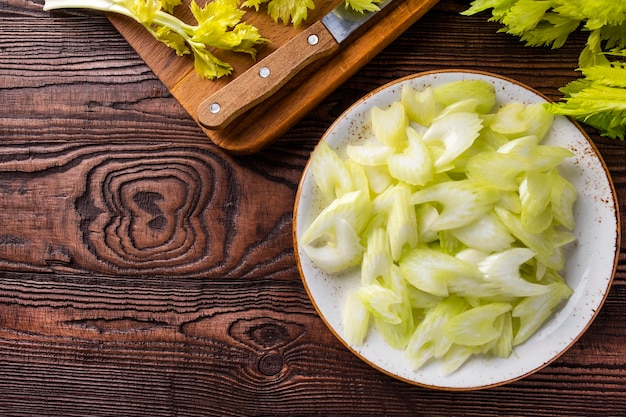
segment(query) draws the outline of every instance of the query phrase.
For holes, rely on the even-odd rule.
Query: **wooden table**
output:
[[[465,416],[544,415],[555,416],[619,416],[626,412],[626,263],[623,257],[604,307],[584,336],[555,363],[527,378],[502,387],[472,392],[442,392],[406,384],[372,369],[344,348],[319,319],[298,276],[291,239],[292,210],[296,188],[309,154],[329,124],[354,100],[394,78],[425,70],[448,68],[481,69],[512,77],[557,100],[560,96],[557,88],[576,77],[577,57],[586,37],[577,34],[562,50],[524,47],[517,38],[495,33],[500,26],[487,22],[487,15],[468,17],[459,15],[469,1],[444,0],[269,148],[254,156],[232,156],[217,149],[103,15],[76,11],[52,16],[42,10],[43,0],[0,0],[0,416],[301,416],[305,415],[342,416],[420,415]],[[611,170],[621,205],[625,206],[626,145],[589,132]]]

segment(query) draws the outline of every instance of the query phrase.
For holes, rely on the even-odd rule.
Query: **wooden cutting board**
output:
[[[264,148],[284,133],[423,15],[436,4],[438,0],[398,0],[388,6],[373,20],[350,43],[342,45],[338,52],[311,65],[292,79],[270,98],[242,115],[233,123],[221,130],[210,130],[202,127],[210,140],[220,147],[233,154],[252,154]],[[179,57],[173,51],[157,41],[137,23],[125,17],[111,14],[108,18],[197,123],[197,110],[201,102],[255,63],[247,54],[237,54],[226,51],[216,51],[215,55],[234,66],[233,75],[213,81],[200,79],[196,74],[191,56]],[[314,22],[318,21],[342,0],[315,0],[316,8],[310,11],[306,22],[297,28],[269,19],[264,6],[259,12],[249,11],[244,17],[245,21],[258,27],[264,37],[269,38],[271,43],[258,47],[257,61],[263,59]],[[177,15],[190,23],[194,22],[187,6],[191,0],[187,0],[176,11]]]

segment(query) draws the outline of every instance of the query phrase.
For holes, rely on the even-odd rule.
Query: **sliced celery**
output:
[[[469,224],[459,228],[452,229],[451,232],[455,237],[468,247],[486,252],[491,252],[502,251],[511,247],[515,239],[494,213],[488,212],[477,220]]]
[[[362,345],[368,332],[370,320],[370,312],[364,305],[355,291],[349,293],[344,307],[343,316],[343,322],[345,338],[348,343],[354,346],[358,346]]]
[[[450,347],[450,348],[443,357],[442,374],[445,375],[449,375],[455,371],[459,368],[473,355],[477,353],[477,349],[473,347],[455,344]]]
[[[377,143],[371,144],[356,145],[348,144],[346,148],[346,153],[348,157],[362,165],[371,166],[385,165],[389,156],[394,154],[394,149],[386,145]]]
[[[508,104],[496,109],[494,87],[485,81],[464,81],[418,90],[405,84],[399,100],[388,107],[371,109],[371,137],[345,147],[345,160],[324,143],[315,149],[311,164],[314,179],[323,198],[329,202],[300,237],[305,253],[322,269],[333,274],[360,265],[360,285],[348,298],[344,313],[345,340],[354,346],[364,343],[369,326],[374,327],[389,346],[405,350],[410,363],[416,368],[431,360],[441,359],[444,374],[455,371],[473,355],[508,357],[516,345],[528,339],[572,292],[558,272],[565,267],[565,247],[574,240],[574,206],[577,196],[575,187],[559,174],[558,166],[573,154],[569,149],[541,144],[554,119],[541,105]]]
[[[410,249],[415,248],[418,242],[418,233],[416,215],[414,207],[410,202],[410,190],[408,186],[401,184],[395,187],[394,199],[388,216],[387,227],[392,257],[395,262],[399,260],[405,248]]]
[[[363,191],[364,197],[370,198],[370,190],[368,177],[367,177],[364,166],[354,161],[354,160],[349,159],[345,161],[345,166],[351,179],[351,183],[354,190],[359,190]]]
[[[353,191],[353,186],[350,175],[344,163],[338,156],[335,151],[331,149],[327,143],[322,141],[317,146],[311,157],[310,167],[314,181],[319,188],[321,193],[327,201],[331,201],[349,191]]]
[[[438,230],[432,227],[433,224],[439,216],[438,210],[431,204],[425,203],[426,204],[421,204],[416,207],[416,211],[418,235],[418,241],[424,243],[430,243],[438,239]]]
[[[480,346],[488,343],[500,337],[501,331],[494,326],[497,319],[503,314],[511,310],[512,306],[508,303],[491,303],[484,305],[472,308],[450,318],[443,326],[443,335],[454,343],[467,346]]]
[[[370,190],[375,193],[381,193],[391,185],[394,181],[389,172],[386,165],[378,165],[376,166],[364,166],[364,171],[367,178]]]
[[[555,222],[569,230],[573,230],[575,225],[574,210],[573,212],[574,204],[577,199],[577,190],[572,184],[559,175],[553,175],[553,187],[551,191],[551,204]]]
[[[491,350],[496,357],[505,358],[509,357],[511,355],[513,348],[513,329],[512,318],[511,313],[500,315],[498,319],[500,326],[500,336],[496,340],[491,349]]]
[[[548,171],[560,165],[566,158],[571,158],[574,154],[569,149],[558,146],[538,145],[531,150],[530,158],[531,158],[533,164],[532,169],[544,171]]]
[[[525,246],[539,255],[550,255],[554,249],[551,240],[547,239],[545,235],[527,231],[523,226],[520,217],[497,205],[494,210],[501,222],[508,228],[512,235],[522,242]]]
[[[530,260],[535,254],[532,250],[525,248],[512,248],[507,250],[490,255],[483,260],[478,264],[478,268],[484,276],[486,280],[495,291],[494,295],[513,296],[521,297],[539,295],[544,293],[548,290],[545,286],[530,282],[524,279],[520,274],[520,266]],[[485,295],[489,291],[485,289]]]
[[[402,320],[396,307],[403,303],[403,296],[379,284],[360,285],[357,291],[357,295],[363,304],[372,314],[374,318],[377,318],[391,324],[400,324]]]
[[[553,220],[552,208],[548,206],[551,200],[554,176],[549,174],[536,171],[529,171],[524,176],[520,184],[519,192],[521,203],[521,214],[520,218],[522,226],[528,231],[532,233],[540,233],[545,230],[552,224]]]
[[[419,368],[431,359],[443,357],[449,350],[453,344],[444,334],[443,329],[446,323],[453,317],[468,309],[469,305],[463,298],[452,295],[452,296],[445,298],[432,309],[428,311],[424,318],[417,326],[406,348],[405,352],[408,360],[414,368]]]
[[[555,282],[546,286],[548,290],[546,293],[537,296],[524,298],[520,303],[516,305],[512,312],[512,316],[519,319],[519,328],[513,339],[514,346],[522,343],[538,330],[551,315],[556,307],[564,300],[571,296],[572,290],[563,282]]]
[[[496,132],[511,136],[515,135],[522,136],[529,128],[529,123],[524,119],[523,114],[526,106],[522,103],[514,102],[503,106],[497,111],[495,120],[491,123],[490,128]]]
[[[389,278],[388,287],[401,297],[401,302],[390,307],[395,311],[400,319],[398,323],[392,323],[378,316],[374,315],[374,319],[377,329],[387,344],[396,349],[405,349],[413,333],[415,326],[413,316],[413,310],[409,293],[407,287],[409,286],[400,273],[396,265],[392,265],[389,272]]]
[[[539,138],[534,135],[529,135],[512,139],[497,148],[497,152],[501,153],[510,154],[515,154],[526,158],[530,158],[532,150],[537,146],[539,142]]]
[[[453,167],[454,160],[472,145],[475,139],[477,138],[482,127],[482,120],[477,113],[459,112],[436,118],[424,134],[423,139],[425,143],[430,144],[435,143],[443,147],[443,152],[434,160],[434,167],[437,172],[445,171]]]
[[[334,235],[333,231],[335,227],[337,218],[341,218],[348,222],[357,234],[362,232],[370,219],[370,203],[366,194],[362,191],[354,191],[332,201],[314,220],[310,226],[306,229],[301,238],[303,243],[308,244],[325,235]]]
[[[418,289],[411,285],[407,285],[407,289],[411,306],[413,309],[422,310],[428,310],[436,306],[443,298],[432,294]]]
[[[435,115],[436,109],[436,104],[433,89],[430,87],[420,90],[415,89],[408,85],[402,87],[401,97],[401,101],[405,108],[410,120],[411,120],[425,126],[431,125],[430,124]]]
[[[406,128],[409,124],[409,118],[402,103],[398,101],[393,103],[388,109],[382,109],[378,107],[373,107],[371,111],[371,124],[375,137],[384,144],[393,148],[402,148],[406,141]]]
[[[434,96],[437,102],[447,106],[451,105],[455,103],[469,99],[473,99],[477,100],[479,104],[475,107],[475,112],[480,113],[487,113],[491,111],[494,106],[496,101],[495,90],[493,84],[482,80],[461,80],[448,83],[438,86],[433,89]]]
[[[407,281],[417,288],[434,295],[444,297],[449,295],[448,286],[450,282],[465,277],[472,279],[480,279],[480,273],[476,266],[465,262],[448,254],[431,249],[425,248],[417,248],[406,253],[399,263],[401,273]]]
[[[543,103],[534,103],[526,106],[521,117],[525,120],[528,121],[529,127],[526,134],[531,135],[535,135],[541,141],[552,126],[554,120],[554,116]]]
[[[360,238],[350,223],[341,217],[337,217],[331,231],[327,235],[323,235],[303,247],[307,255],[315,264],[328,273],[337,273],[359,264],[362,262],[364,248],[360,245]]]
[[[373,284],[378,278],[387,276],[393,262],[388,234],[384,227],[376,227],[367,234],[367,242],[361,268],[361,282],[365,284]]]
[[[467,162],[466,170],[466,174],[468,178],[488,184],[500,190],[511,191],[516,191],[519,186],[519,177],[533,166],[530,159],[514,154],[495,152],[486,152],[476,155]]]
[[[492,187],[476,181],[468,180],[452,181],[436,184],[419,191],[412,195],[411,200],[412,204],[419,204],[429,202],[437,202],[442,208],[438,218],[434,220],[431,226],[434,230],[442,230],[462,227],[475,221],[486,213],[491,209],[494,202],[498,200],[499,196],[498,192]]]
[[[433,179],[434,173],[434,167],[430,152],[419,133],[410,126],[406,130],[408,145],[403,152],[387,155],[386,161],[390,175],[394,178],[412,185],[416,185],[423,186]]]

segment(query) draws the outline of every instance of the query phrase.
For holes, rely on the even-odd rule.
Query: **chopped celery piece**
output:
[[[529,124],[523,117],[524,110],[526,106],[521,103],[514,102],[503,106],[497,111],[495,120],[491,123],[490,127],[493,131],[507,135],[523,135],[529,128]]]
[[[453,256],[465,248],[465,245],[458,239],[455,236],[449,229],[438,231],[439,246],[438,249],[445,253],[449,254]]]
[[[476,349],[472,347],[463,345],[453,344],[443,357],[442,374],[445,375],[449,375],[455,371],[463,365],[470,357],[476,353]]]
[[[496,206],[508,211],[512,213],[521,214],[521,201],[520,197],[518,193],[513,191],[502,191],[500,194],[500,198],[496,205]]]
[[[372,209],[373,213],[379,214],[381,213],[386,214],[390,211],[395,199],[397,192],[397,185],[391,185],[384,190],[376,195],[372,202]]]
[[[519,319],[519,328],[513,339],[512,343],[514,346],[524,342],[541,327],[552,314],[555,308],[564,300],[570,297],[573,291],[563,282],[554,282],[546,286],[548,291],[541,295],[525,298],[516,305],[512,312],[512,316]]]
[[[367,242],[365,252],[363,256],[361,271],[361,282],[365,284],[373,284],[379,277],[384,277],[388,274],[393,262],[391,254],[391,249],[389,243],[389,238],[387,232],[384,227],[375,227],[367,236]]]
[[[406,348],[406,355],[411,364],[415,368],[419,368],[431,359],[443,357],[449,350],[453,344],[444,334],[443,330],[446,323],[453,317],[461,313],[469,308],[467,301],[460,297],[452,295],[444,299],[433,308],[427,312],[422,321],[417,325],[413,334]]]
[[[500,327],[500,336],[496,340],[491,349],[493,353],[496,357],[505,358],[509,357],[512,352],[513,348],[513,331],[512,316],[510,313],[501,315],[498,319]]]
[[[377,318],[391,324],[400,324],[402,320],[396,307],[402,303],[403,299],[402,295],[395,292],[394,291],[379,284],[372,284],[368,285],[361,285],[357,291],[357,295],[363,304],[372,314],[374,318]]]
[[[435,221],[439,216],[438,210],[431,204],[425,203],[426,204],[421,204],[416,207],[417,224],[418,232],[418,241],[424,243],[430,243],[438,239],[438,230],[434,229],[432,226]]]
[[[475,113],[477,108],[480,104],[478,100],[474,98],[470,98],[449,105],[439,112],[436,118],[442,118],[448,115],[455,113]]]
[[[515,239],[494,213],[488,212],[477,220],[467,225],[457,228],[451,230],[451,233],[459,240],[468,247],[486,252],[491,252],[502,251],[511,247]]]
[[[329,273],[337,273],[359,264],[362,260],[364,248],[360,245],[360,238],[350,223],[341,217],[337,217],[331,231],[327,234],[315,240],[304,246],[304,250],[309,258],[318,266],[325,271]]]
[[[492,187],[476,181],[468,180],[462,180],[460,181],[452,181],[436,184],[418,191],[412,195],[411,200],[412,204],[419,204],[429,202],[437,202],[442,208],[438,218],[433,221],[431,227],[436,230],[443,230],[461,227],[470,224],[482,216],[490,210],[494,202],[498,200],[499,196],[498,192]]]
[[[428,310],[435,307],[443,298],[432,294],[418,289],[411,285],[407,285],[407,289],[411,306],[413,309],[422,310]]]
[[[547,229],[553,222],[553,215],[552,208],[547,206],[551,203],[551,199],[553,184],[553,175],[536,171],[530,171],[525,174],[520,184],[519,192],[521,203],[521,208],[520,219],[523,228],[532,233],[540,233]]]
[[[425,126],[429,126],[435,116],[436,108],[436,103],[432,87],[427,87],[421,91],[413,88],[408,85],[402,87],[401,97],[401,101],[405,108],[410,120]]]
[[[476,265],[483,260],[489,255],[487,252],[480,250],[472,248],[466,248],[461,250],[457,253],[454,256],[458,259],[471,264]]]
[[[448,254],[431,249],[423,248],[417,248],[406,253],[399,263],[401,273],[407,281],[417,288],[434,295],[444,297],[449,295],[448,286],[451,281],[465,277],[479,279],[480,273],[477,267]]]
[[[526,248],[512,248],[502,252],[496,253],[487,257],[478,264],[478,268],[496,291],[497,295],[517,296],[521,297],[539,295],[545,293],[548,289],[543,285],[533,283],[526,280],[520,275],[520,267],[534,256],[534,252]],[[486,295],[489,290],[485,290]]]
[[[364,166],[364,171],[368,181],[369,188],[372,192],[377,194],[382,192],[390,186],[394,181],[389,172],[386,165],[380,165],[375,166]]]
[[[522,157],[518,155],[498,152],[487,152],[476,155],[467,162],[466,170],[466,174],[468,178],[488,184],[500,190],[511,191],[517,190],[519,186],[519,177],[533,165],[530,159]]]
[[[454,160],[472,145],[475,139],[477,138],[482,127],[482,121],[478,114],[465,112],[453,113],[435,119],[431,125],[424,134],[423,139],[426,144],[430,144],[434,143],[443,147],[441,153],[435,158],[434,167],[437,172],[441,172],[452,168]]]
[[[491,111],[494,106],[496,101],[495,90],[493,84],[482,80],[461,80],[444,84],[435,88],[433,92],[436,101],[446,106],[469,99],[474,99],[478,101],[475,111],[478,113],[487,113]]]
[[[494,325],[499,316],[511,310],[512,306],[508,303],[492,303],[472,308],[450,318],[443,326],[443,335],[454,343],[467,346],[478,346],[486,344],[498,338],[501,334],[501,330],[498,330]]]
[[[370,315],[369,311],[362,302],[356,292],[356,291],[349,293],[344,307],[343,316],[343,324],[346,341],[351,345],[358,346],[362,345],[367,334],[370,320]]]
[[[555,222],[569,230],[573,230],[575,225],[574,212],[573,210],[574,204],[577,199],[577,190],[572,184],[559,175],[553,175],[553,187],[551,191],[551,204]]]
[[[361,233],[369,220],[370,214],[370,204],[369,200],[364,192],[359,190],[348,193],[332,201],[315,219],[302,236],[302,240],[305,244],[309,244],[314,240],[320,237],[328,234],[332,234],[337,218],[342,218],[348,222],[353,228],[356,234]]]
[[[545,136],[553,124],[554,116],[543,103],[534,103],[526,106],[523,112],[522,118],[528,121],[529,127],[526,133],[529,135],[534,135],[541,141]]]
[[[389,156],[394,154],[393,148],[382,144],[370,144],[356,145],[348,144],[346,148],[346,153],[349,158],[363,165],[372,166],[385,165]]]
[[[414,326],[413,311],[410,296],[407,288],[408,286],[406,282],[401,275],[396,265],[390,267],[388,287],[401,297],[401,302],[392,306],[391,309],[395,311],[400,319],[399,323],[392,323],[374,315],[374,319],[377,329],[387,344],[396,349],[405,349],[413,333],[415,325]]]
[[[498,147],[497,152],[501,153],[510,154],[515,154],[526,158],[530,158],[532,150],[538,145],[539,141],[538,137],[533,135],[529,135],[512,139]]]
[[[505,144],[510,140],[506,135],[493,131],[489,126],[490,115],[484,115],[483,118],[484,122],[484,126],[480,133],[479,138],[494,149],[498,149]]]
[[[567,158],[574,156],[574,154],[569,149],[558,146],[538,145],[531,150],[530,157],[533,165],[532,169],[544,171],[547,171],[557,167],[559,165]]]
[[[363,191],[365,197],[370,198],[369,182],[363,165],[359,164],[353,160],[349,159],[345,161],[345,166],[351,179],[351,183],[354,190],[358,190]]]
[[[409,124],[409,119],[404,107],[401,102],[395,102],[387,109],[382,109],[378,107],[372,107],[371,114],[372,129],[376,138],[381,142],[386,145],[393,148],[400,148],[406,143],[406,129]]]
[[[551,240],[545,235],[541,233],[534,233],[526,230],[523,226],[520,217],[500,207],[495,207],[495,212],[504,225],[508,228],[511,233],[528,248],[534,251],[539,256],[550,256],[553,250],[553,245]]]
[[[388,216],[387,227],[392,257],[394,261],[399,261],[403,250],[407,247],[410,249],[414,248],[418,242],[418,235],[416,215],[414,207],[410,202],[410,190],[407,186],[399,185],[394,188],[394,198]]]
[[[429,149],[418,132],[410,126],[406,130],[408,145],[403,152],[387,155],[386,160],[390,175],[394,178],[412,185],[417,185],[422,186],[431,181],[434,175],[434,168]]]
[[[311,157],[310,167],[312,171],[312,177],[326,201],[331,201],[349,191],[353,191],[353,186],[350,174],[344,163],[339,157],[334,150],[332,150],[326,142],[322,141],[317,146]]]

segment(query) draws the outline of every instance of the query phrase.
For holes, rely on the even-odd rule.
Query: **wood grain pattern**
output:
[[[344,82],[432,7],[438,0],[396,0],[397,4],[390,5],[380,12],[380,16],[368,23],[350,42],[343,44],[338,52],[312,63],[269,98],[220,129],[203,129],[208,137],[217,145],[233,154],[253,154],[266,147],[282,135],[340,85]],[[109,15],[111,21],[138,52],[188,112],[194,120],[198,121],[198,108],[202,102],[254,65],[250,58],[227,51],[217,51],[215,56],[232,64],[234,68],[233,76],[223,77],[216,81],[202,80],[195,74],[192,59],[180,59],[171,50],[155,41],[142,27],[124,17]],[[259,48],[258,61],[271,54],[333,9],[341,1],[335,0],[317,0],[304,27],[293,28],[274,22],[264,13],[248,13],[244,18],[259,28],[264,37],[271,39],[271,44]],[[188,11],[184,6],[177,9],[183,19],[188,19]]]
[[[291,213],[297,185],[310,152],[331,122],[357,98],[393,79],[419,71],[442,68],[482,69],[515,78],[556,99],[559,87],[576,77],[576,60],[586,36],[577,34],[564,49],[524,48],[516,38],[496,33],[498,27],[483,16],[460,17],[469,0],[443,0],[311,111],[268,148],[252,156],[235,156],[212,144],[183,107],[102,14],[74,11],[48,14],[40,10],[44,0],[4,0],[0,5],[0,344],[0,416],[100,417],[109,416],[187,417],[200,416],[622,416],[626,410],[626,259],[622,251],[616,277],[600,314],[582,338],[561,358],[536,374],[502,387],[476,392],[447,393],[412,386],[378,372],[357,359],[338,342],[316,314],[299,279],[291,243]],[[626,146],[588,130],[610,169],[622,208],[626,205]]]

